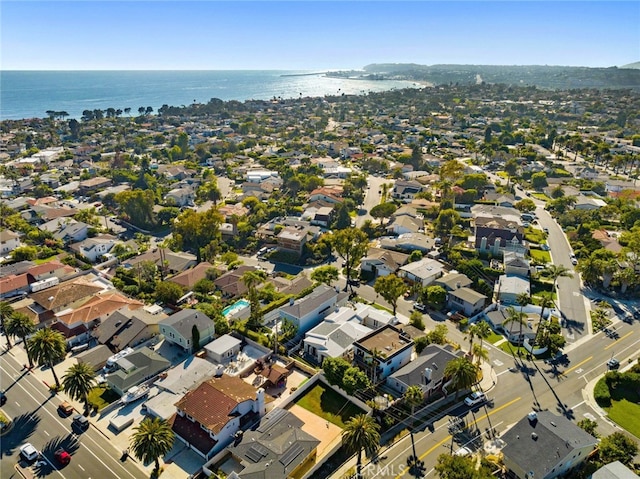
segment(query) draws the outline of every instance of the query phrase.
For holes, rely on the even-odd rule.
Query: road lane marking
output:
[[[581,402],[577,404],[570,408],[573,409],[571,410],[575,409],[585,403],[587,401],[582,400],[584,401],[581,401]]]
[[[113,456],[95,440],[88,435],[85,434],[86,440],[89,440],[108,455],[109,459],[113,460],[114,464],[119,467],[129,476],[135,479],[137,477],[128,470]],[[118,479],[122,477],[113,470],[94,453],[92,449],[83,444],[87,452],[91,455],[111,473]],[[16,383],[15,385],[20,388],[34,401],[38,404],[43,404],[26,389],[24,385],[20,383]],[[65,429],[65,424],[55,415],[45,408],[41,409],[51,417],[61,426]],[[37,394],[46,400],[50,397],[45,395],[35,386],[27,383]],[[12,369],[17,369],[6,361],[5,361],[0,365],[0,369],[5,369],[7,366]],[[64,477],[55,466],[51,465],[53,469],[57,471],[62,477]],[[39,379],[34,376],[33,378],[36,382],[40,382]],[[139,471],[144,473],[145,472],[139,469]]]
[[[13,402],[17,405],[15,406],[21,407],[19,403],[16,401]]]
[[[633,348],[634,349],[637,344],[640,343],[639,339],[628,346],[618,351],[618,355],[620,356],[626,351]],[[582,375],[587,383],[589,382],[586,378],[586,376],[599,369],[600,369],[601,366],[596,366]]]
[[[79,463],[78,466],[82,471],[86,471],[85,470]]]
[[[48,436],[50,436],[50,434],[45,430],[42,431]]]
[[[510,406],[523,398],[518,397],[508,402],[486,414],[476,419],[475,422],[476,423]],[[422,460],[436,449],[453,437],[449,434],[447,437],[427,450],[426,452],[419,456],[419,460]],[[394,478],[398,479],[408,472],[410,468],[406,468]]]
[[[634,331],[631,331],[626,334],[612,343],[603,349],[607,350],[612,347],[618,342],[621,341],[627,337],[634,333]]]
[[[591,356],[574,366],[568,369],[561,373],[559,374],[562,375],[566,375],[584,364],[593,358],[593,356]]]

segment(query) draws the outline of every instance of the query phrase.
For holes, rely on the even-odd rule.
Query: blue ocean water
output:
[[[417,86],[411,82],[387,80],[380,81],[326,77],[323,73],[269,70],[265,71],[0,71],[0,120],[47,117],[46,111],[66,111],[70,118],[80,118],[84,110],[115,108],[120,109],[131,108],[131,115],[136,116],[140,107],[152,107],[154,112],[163,105],[176,106],[187,105],[193,102],[206,103],[211,99],[232,100],[268,99],[279,97],[284,99],[342,94],[360,94]]]

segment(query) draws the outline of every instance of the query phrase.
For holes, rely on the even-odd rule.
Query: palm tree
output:
[[[37,331],[28,341],[28,347],[34,360],[40,365],[46,365],[50,367],[55,381],[56,388],[60,389],[60,382],[54,370],[54,364],[64,359],[66,352],[66,345],[64,337],[61,333],[50,328],[44,328]]]
[[[133,452],[136,458],[145,463],[155,460],[155,466],[154,473],[158,473],[160,469],[159,457],[165,455],[172,449],[175,437],[174,433],[168,422],[161,418],[146,418],[134,429],[134,433],[130,439]]]
[[[479,344],[474,344],[471,351],[472,357],[476,358],[476,363],[479,367],[483,361],[488,361],[489,357],[488,350],[484,348]]]
[[[473,348],[473,341],[474,339],[477,335],[478,329],[476,325],[477,324],[471,324],[467,329],[467,334],[470,342],[469,349],[470,352]]]
[[[70,395],[73,399],[80,400],[84,403],[85,411],[85,415],[88,415],[89,408],[88,395],[95,385],[96,383],[96,375],[92,366],[84,362],[80,362],[71,366],[63,377],[63,382],[62,383],[64,391]]]
[[[416,406],[420,405],[424,400],[424,394],[420,386],[416,385],[413,385],[408,387],[403,396],[404,401],[411,407],[411,415],[414,423],[415,421],[414,414]]]
[[[411,416],[412,420],[411,435],[413,454],[413,458],[417,458],[413,436],[413,427],[415,423],[415,407],[421,404],[424,400],[424,394],[420,386],[416,385],[411,385],[413,386],[409,386],[403,395],[403,398],[407,404],[409,404],[411,408]]]
[[[543,322],[545,321],[544,316],[544,311],[549,308],[553,305],[553,301],[551,296],[547,293],[548,294],[540,294],[540,306],[541,308],[539,322],[537,327],[535,336],[533,344],[534,348],[538,344],[538,340],[539,334],[542,328]]]
[[[492,332],[492,328],[486,321],[482,320],[474,324],[476,328],[475,329],[475,333],[480,339],[480,348],[483,344],[483,340],[488,338]]]
[[[257,286],[266,280],[266,273],[261,270],[254,270],[252,271],[247,271],[242,275],[241,280],[247,288],[250,302],[250,317],[247,326],[253,330],[258,330],[261,325],[261,308],[257,291]]]
[[[26,314],[19,312],[14,312],[5,325],[5,333],[8,335],[21,338],[26,351],[30,368],[33,368],[33,362],[27,343],[27,337],[35,332],[35,326],[33,322]]]
[[[529,292],[523,292],[518,294],[516,298],[516,302],[520,307],[520,314],[523,320],[527,316],[523,312],[524,306],[528,305],[530,301]],[[520,328],[519,335],[520,341],[525,342],[523,341],[522,332],[523,322],[519,322]]]
[[[474,364],[466,357],[462,356],[454,359],[448,362],[445,368],[444,374],[449,380],[449,381],[456,392],[455,398],[457,399],[459,391],[468,389],[478,382],[478,367]]]
[[[551,264],[545,268],[544,273],[547,276],[552,279],[553,283],[553,288],[554,294],[557,290],[557,279],[561,277],[565,277],[572,278],[573,275],[570,269],[562,265]]]
[[[380,434],[379,432],[380,426],[372,417],[365,414],[360,414],[351,418],[346,424],[342,432],[343,443],[346,449],[358,453],[357,464],[357,472],[356,477],[361,479],[362,459],[362,451],[364,450],[367,455],[371,457],[377,452],[380,444]]]
[[[5,333],[8,347],[8,349],[12,349],[12,343],[11,345],[9,334],[7,334],[5,320],[9,319],[14,312],[13,308],[12,308],[8,302],[4,301],[0,301],[0,324],[2,328]]]
[[[522,327],[525,322],[522,312],[517,311],[513,306],[509,306],[506,311],[507,311],[507,318],[504,322],[503,325],[514,323],[518,323],[520,326],[520,335],[517,341],[519,345],[522,341]]]

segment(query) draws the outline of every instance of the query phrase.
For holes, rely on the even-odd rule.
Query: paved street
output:
[[[148,477],[148,472],[142,470],[134,459],[120,460],[121,451],[93,426],[81,434],[75,434],[72,430],[72,417],[64,417],[57,409],[63,398],[49,394],[47,386],[33,374],[24,372],[21,364],[14,356],[12,352],[3,353],[0,365],[0,378],[2,389],[6,392],[8,399],[3,409],[14,421],[12,429],[2,438],[0,450],[0,476],[4,478],[19,477],[15,468],[19,463],[19,447],[26,442],[31,442],[38,450],[43,452],[45,464],[28,466],[22,462],[22,474],[27,477],[46,476],[74,479],[108,478],[121,479],[132,479]],[[61,446],[73,456],[70,464],[64,467],[59,466],[54,459],[54,452]],[[56,371],[60,378],[64,371]],[[3,344],[6,338],[2,337]]]
[[[435,422],[431,431],[423,424],[413,436],[417,454],[424,463],[424,477],[435,477],[433,471],[438,455],[455,450],[464,445],[472,449],[484,448],[486,452],[496,452],[490,447],[500,443],[489,434],[491,429],[495,430],[498,439],[505,429],[519,420],[532,410],[549,410],[577,422],[585,417],[598,421],[598,431],[603,437],[619,429],[605,418],[588,393],[593,387],[594,381],[607,371],[606,361],[615,354],[623,366],[629,365],[629,360],[635,360],[639,357],[638,348],[640,340],[635,332],[639,323],[629,325],[618,321],[614,324],[618,333],[617,337],[611,338],[599,333],[568,352],[568,362],[555,367],[539,361],[534,363],[511,356],[489,344],[490,360],[497,377],[497,385],[487,393],[490,400],[486,405],[473,408],[461,406],[451,411],[449,416]],[[380,451],[380,455],[385,458],[378,463],[365,466],[365,477],[381,479],[405,477],[412,477],[406,466],[407,457],[412,454],[411,438],[407,436],[389,449]],[[448,432],[449,419],[453,416],[462,418],[469,427],[466,433],[453,436]],[[337,479],[345,468],[341,468],[333,477]]]

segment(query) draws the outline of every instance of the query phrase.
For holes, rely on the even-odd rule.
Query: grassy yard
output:
[[[551,257],[549,251],[540,250],[534,249],[530,249],[529,252],[532,258],[533,259],[544,264],[551,262]]]
[[[640,437],[640,404],[632,402],[626,399],[619,400],[612,400],[612,404],[610,408],[605,408],[610,418],[619,425],[637,437]]]
[[[330,422],[342,428],[345,428],[345,422],[355,415],[365,412],[339,394],[320,383],[298,399],[297,404]]]
[[[504,339],[504,336],[494,332],[491,332],[491,333],[488,338],[487,337],[484,341],[494,344],[503,339]]]
[[[638,368],[637,364],[631,371],[619,374],[619,381],[616,387],[608,386],[611,398],[611,406],[604,407],[610,418],[623,428],[640,438],[640,390],[636,374],[633,374]],[[607,383],[606,376],[598,381]]]
[[[532,243],[536,243],[540,244],[544,242],[546,238],[546,234],[541,230],[536,228],[530,227],[526,227],[524,231],[526,240]]]
[[[532,195],[531,196],[537,199],[547,202],[551,201],[551,198],[550,198],[546,195],[543,193],[532,193]]]
[[[91,391],[88,396],[88,401],[90,405],[98,407],[98,411],[102,410],[103,408],[112,403],[120,398],[118,394],[113,391],[105,386],[98,386]]]

